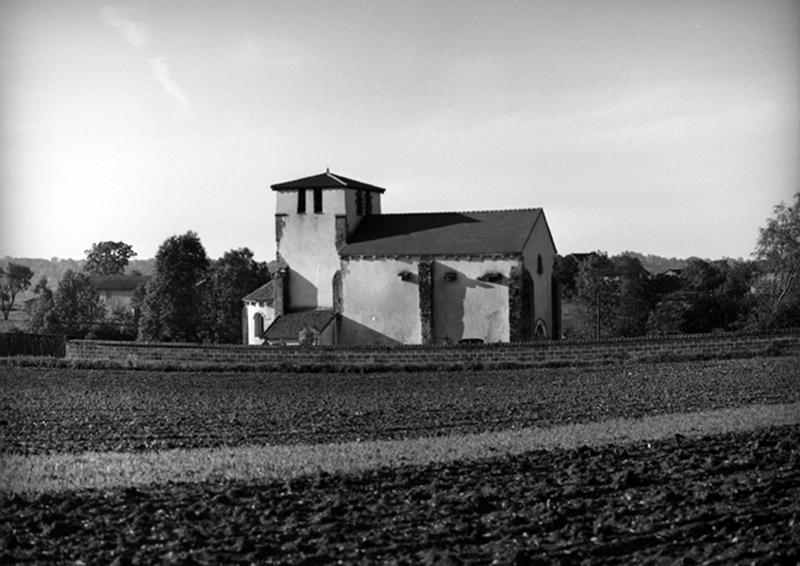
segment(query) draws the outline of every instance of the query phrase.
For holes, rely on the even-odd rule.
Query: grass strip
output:
[[[195,482],[218,480],[283,480],[316,473],[351,473],[387,466],[417,465],[513,455],[536,450],[572,449],[582,446],[598,446],[665,439],[679,435],[693,437],[800,423],[800,403],[757,405],[719,410],[649,416],[637,419],[615,419],[598,422],[563,425],[550,428],[533,428],[405,440],[354,442],[331,444],[276,446],[251,446],[209,449],[179,449],[144,453],[88,452],[80,454],[22,455],[5,455],[0,458],[0,490],[15,493],[33,493],[140,486],[156,483]]]

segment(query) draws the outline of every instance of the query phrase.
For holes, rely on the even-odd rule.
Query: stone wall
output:
[[[772,334],[719,334],[610,340],[594,342],[551,341],[530,343],[483,345],[368,347],[278,347],[94,341],[67,341],[66,359],[82,362],[107,362],[128,367],[167,367],[260,368],[346,371],[351,370],[420,368],[443,369],[568,366],[743,357],[763,355],[800,354],[800,329]]]
[[[433,342],[433,261],[419,261],[418,267],[419,307],[421,330],[421,340],[422,344],[427,345]]]

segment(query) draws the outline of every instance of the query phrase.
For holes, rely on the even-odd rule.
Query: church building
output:
[[[328,172],[271,186],[276,196],[275,222],[278,262],[270,282],[244,297],[243,331],[245,344],[373,345],[516,342],[560,337],[560,299],[553,272],[556,249],[542,208],[494,211],[381,214],[381,200],[385,189]]]

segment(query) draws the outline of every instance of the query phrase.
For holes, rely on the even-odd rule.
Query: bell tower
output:
[[[336,175],[327,170],[321,174],[272,185],[271,189],[276,192],[275,224],[276,232],[277,256],[288,264],[288,287],[286,312],[318,308],[333,309],[333,279],[340,266],[339,249],[345,244],[364,216],[372,214],[380,214],[380,198],[385,189]]]

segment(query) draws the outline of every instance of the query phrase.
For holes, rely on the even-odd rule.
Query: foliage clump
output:
[[[156,256],[156,268],[154,276],[149,280],[146,287],[139,327],[139,339],[146,341],[185,342],[195,342],[199,340],[201,320],[200,310],[201,304],[201,293],[200,286],[204,281],[209,264],[205,249],[196,233],[190,231],[185,234],[168,238],[160,247]]]
[[[32,270],[26,266],[13,263],[9,263],[6,269],[0,268],[0,310],[2,310],[4,320],[8,320],[10,312],[13,308],[17,294],[27,289],[30,285],[33,274]]]
[[[269,280],[267,264],[253,260],[253,252],[245,247],[226,252],[222,258],[211,263],[207,277],[202,286],[203,306],[200,336],[204,341],[218,343],[239,343],[242,338],[241,324],[242,312],[242,298]]]
[[[800,326],[800,193],[796,193],[794,205],[789,206],[782,202],[774,208],[774,217],[769,219],[766,226],[761,228],[757,247],[754,255],[760,263],[760,273],[755,283],[755,306],[751,323],[756,327],[768,329],[795,326]]]
[[[86,251],[87,259],[84,265],[84,270],[88,273],[101,276],[108,275],[119,275],[124,272],[131,258],[137,255],[131,246],[123,242],[103,241],[93,244],[91,249]]]
[[[105,308],[92,284],[91,279],[87,274],[68,270],[60,282],[55,292],[50,289],[46,279],[40,280],[35,289],[37,298],[32,310],[30,329],[34,332],[57,334],[63,334],[70,338],[81,338],[90,337],[93,329],[102,324],[105,314]]]

